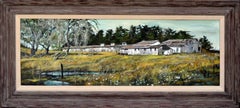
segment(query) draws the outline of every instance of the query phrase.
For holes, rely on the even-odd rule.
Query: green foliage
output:
[[[126,42],[129,44],[137,43],[138,42],[144,40],[158,40],[161,42],[162,42],[169,39],[190,39],[194,37],[193,35],[189,34],[189,32],[180,30],[181,31],[177,31],[170,28],[164,29],[158,26],[153,26],[143,25],[133,26],[133,25],[129,27],[131,28],[125,28],[121,26],[117,27],[116,28],[115,30],[111,29],[107,30],[105,34],[104,32],[106,31],[100,30],[94,35],[94,34],[90,37],[89,44],[90,45],[98,44],[103,43],[108,44],[112,43],[121,44],[122,42]]]
[[[200,38],[199,42],[200,41],[202,45],[202,49],[203,48],[207,50],[209,50],[213,48],[212,45],[212,43],[208,40],[206,36],[203,36],[203,38]]]

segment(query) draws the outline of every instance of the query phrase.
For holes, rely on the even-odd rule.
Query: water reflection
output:
[[[60,81],[52,80],[48,80],[44,82],[44,85],[55,86],[69,85],[69,83],[67,82]]]

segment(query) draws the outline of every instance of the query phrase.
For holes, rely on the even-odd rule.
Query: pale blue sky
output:
[[[205,35],[210,41],[213,45],[214,49],[219,49],[219,40],[220,34],[219,20],[98,20],[99,23],[98,28],[100,31],[101,29],[105,31],[109,29],[111,29],[115,30],[115,28],[119,26],[123,26],[125,28],[129,29],[131,25],[138,26],[138,25],[159,26],[163,28],[171,28],[178,31],[180,30],[189,31],[190,34],[195,36],[194,37],[199,39],[200,38]]]

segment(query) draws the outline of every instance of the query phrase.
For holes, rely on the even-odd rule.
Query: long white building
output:
[[[196,39],[174,39],[172,40],[168,40],[161,43],[157,40],[144,41],[144,40],[135,44],[132,44],[128,45],[125,43],[124,43],[120,45],[116,45],[113,43],[110,45],[103,45],[105,44],[98,45],[80,46],[74,46],[70,48],[70,52],[80,52],[78,51],[87,52],[118,52],[119,54],[128,55],[168,55],[176,53],[189,53],[200,52],[201,50],[201,46],[200,42]]]

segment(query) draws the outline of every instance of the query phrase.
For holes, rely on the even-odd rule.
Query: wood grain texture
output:
[[[238,59],[237,59],[235,64],[238,65],[234,68],[236,68],[236,74],[235,78],[236,80],[235,84],[236,92],[236,100],[238,103],[240,107],[240,76],[239,78],[240,74],[240,60]],[[236,21],[236,25],[235,25],[237,29],[236,32],[236,37],[237,35],[236,40],[236,46],[240,46],[240,0],[239,0],[239,4],[238,4],[236,9],[238,9],[235,16],[235,19],[237,19]],[[235,49],[237,52],[235,54],[236,58],[240,58],[240,47],[235,47]]]
[[[3,27],[4,26],[0,26],[0,65],[1,63],[0,68],[0,78],[2,79],[3,78],[2,67],[3,66],[2,63],[2,52],[1,54],[2,50],[2,46],[3,32]],[[1,5],[0,6],[0,14],[1,12],[0,19],[0,24],[2,25],[3,23],[3,10],[2,1],[0,1]],[[2,88],[0,90],[0,101],[1,99],[0,104],[1,106],[3,103],[2,99],[3,101],[3,93],[4,93]],[[3,86],[3,82],[1,81],[0,81],[0,87],[4,87]]]
[[[68,107],[97,107],[110,108],[114,107],[119,108],[126,107],[137,108],[141,107],[162,108],[172,107],[181,108],[227,108],[238,108],[240,101],[240,23],[240,7],[239,9],[240,1],[238,0],[0,0],[1,5],[0,14],[1,12],[0,21],[0,77],[0,107]],[[15,42],[15,14],[82,14],[105,15],[141,15],[139,14],[146,15],[225,15],[225,93],[219,93],[207,92],[197,93],[171,92],[117,92],[119,93],[113,92],[23,92],[15,91],[15,74],[16,76],[15,67],[15,45],[11,45]]]
[[[143,6],[148,6],[146,7],[153,6],[166,6],[177,7],[175,6],[193,7],[208,6],[206,7],[215,6],[231,6],[236,5],[234,4],[240,0],[237,0],[197,0],[3,0],[5,4],[20,5],[45,5],[43,6],[50,5],[80,5],[97,6],[95,5],[102,6]]]

